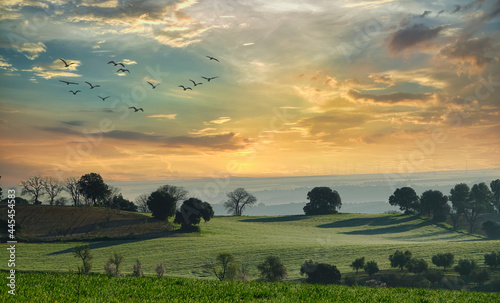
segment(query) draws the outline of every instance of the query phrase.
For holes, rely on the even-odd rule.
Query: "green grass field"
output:
[[[258,277],[256,265],[261,262],[269,255],[276,255],[280,257],[290,273],[287,280],[292,281],[301,278],[299,272],[301,264],[308,259],[336,265],[343,274],[353,272],[349,266],[355,258],[364,256],[367,261],[376,260],[381,270],[390,268],[388,256],[398,249],[409,249],[415,258],[424,258],[432,267],[431,256],[437,253],[452,252],[457,260],[463,258],[473,258],[482,266],[484,259],[483,254],[499,250],[500,240],[486,240],[481,237],[452,231],[446,225],[436,225],[428,221],[411,216],[393,215],[340,214],[308,217],[302,215],[275,217],[215,217],[209,222],[200,224],[202,232],[198,234],[175,234],[169,237],[146,239],[85,242],[35,243],[18,243],[16,251],[16,270],[66,272],[70,270],[75,271],[82,262],[73,256],[72,250],[75,246],[89,243],[94,256],[92,272],[103,273],[105,263],[115,251],[125,256],[123,270],[124,274],[132,273],[132,266],[138,258],[142,263],[145,275],[154,275],[154,270],[157,263],[164,262],[167,268],[166,276],[190,278],[214,278],[209,265],[214,262],[216,255],[221,252],[229,252],[235,255],[238,263],[248,265],[251,280]],[[0,269],[7,269],[7,262],[0,262]],[[0,249],[5,250],[3,243]]]
[[[17,274],[17,292],[15,300],[7,292],[7,287],[4,282],[0,286],[0,296],[3,302],[131,302],[269,302],[277,303],[284,302],[430,302],[442,303],[447,302],[499,302],[500,294],[463,291],[453,291],[401,288],[352,287],[333,285],[328,286],[296,283],[287,283],[245,282],[185,279],[180,278],[134,277],[115,278],[103,275],[84,276],[65,274],[29,273]]]

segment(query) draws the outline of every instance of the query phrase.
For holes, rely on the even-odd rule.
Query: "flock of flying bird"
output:
[[[118,65],[122,67],[117,70],[116,73],[123,73],[127,72],[130,74],[130,69],[125,69],[125,65],[120,62],[110,61],[106,64],[112,64],[116,67]],[[79,83],[62,80],[58,81],[64,83],[67,85],[79,85]],[[94,85],[86,80],[85,83],[89,85],[91,90],[92,89],[100,87],[100,85]],[[64,64],[66,68],[76,63],[67,63],[63,58],[59,58]],[[203,77],[202,75],[201,79],[202,78],[209,82],[214,79],[218,78],[218,76],[210,77]],[[197,82],[191,79],[187,79],[193,83],[194,87],[204,84],[201,82]],[[190,86],[179,85],[184,91],[193,89]],[[132,109],[136,112],[140,111],[144,112],[143,108],[137,108],[132,106],[128,109]],[[148,81],[145,81],[151,85],[152,89],[156,89],[161,83],[156,84],[156,85]],[[209,60],[213,60],[217,62],[221,62],[217,58],[210,56],[206,56]],[[82,90],[69,90],[74,96]],[[99,95],[97,96],[103,101],[104,101],[112,96],[102,97]]]

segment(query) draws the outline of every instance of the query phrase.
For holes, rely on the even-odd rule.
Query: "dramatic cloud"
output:
[[[417,94],[411,93],[401,93],[401,92],[386,94],[377,95],[373,94],[362,93],[356,90],[352,89],[347,92],[347,98],[352,101],[359,102],[363,102],[388,104],[392,104],[404,102],[424,102],[429,100],[433,97],[433,93],[421,93]]]
[[[495,49],[493,46],[493,39],[485,37],[487,38],[475,38],[467,40],[459,40],[452,45],[446,47],[441,50],[440,54],[448,58],[453,62],[463,66],[468,63],[470,66],[469,73],[476,73],[481,71],[486,65],[494,60],[494,58],[487,55],[489,52],[494,53]]]
[[[420,44],[431,40],[437,37],[440,32],[445,28],[442,26],[431,28],[424,24],[420,23],[421,24],[414,24],[413,26],[398,30],[389,37],[389,49],[393,54],[397,54],[406,49],[415,47]]]

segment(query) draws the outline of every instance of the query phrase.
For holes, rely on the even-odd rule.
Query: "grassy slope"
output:
[[[216,217],[205,224],[201,223],[202,233],[198,234],[149,239],[90,242],[94,256],[93,263],[93,271],[102,273],[104,265],[113,252],[121,252],[125,257],[123,271],[129,274],[132,270],[132,265],[137,258],[142,262],[146,275],[154,275],[155,264],[163,261],[167,267],[166,275],[176,277],[213,277],[212,272],[205,266],[213,261],[218,253],[227,251],[233,253],[239,262],[250,265],[250,274],[252,278],[257,278],[256,265],[268,255],[272,254],[280,256],[288,270],[290,280],[300,278],[299,270],[302,263],[307,259],[334,264],[344,273],[353,271],[348,265],[357,257],[365,256],[367,260],[376,260],[382,270],[390,268],[388,256],[397,249],[410,249],[415,257],[426,259],[430,263],[431,255],[442,252],[453,252],[457,258],[472,258],[482,265],[484,254],[499,249],[500,241],[488,241],[463,233],[456,233],[443,226],[437,226],[418,218],[394,215],[341,214],[310,217],[302,216],[267,217]],[[67,271],[69,269],[75,270],[81,263],[71,253],[72,248],[83,243],[71,242],[67,243],[19,243],[17,251],[17,270]],[[0,269],[7,269],[6,263],[0,263]]]
[[[237,282],[204,281],[191,279],[179,279],[148,277],[144,278],[128,277],[119,279],[106,276],[83,276],[63,274],[43,274],[26,273],[17,275],[17,301],[36,302],[207,302],[316,302],[434,302],[438,303],[447,302],[499,302],[500,294],[459,291],[432,290],[400,288],[352,287],[332,285],[327,286],[295,283]],[[6,283],[1,283],[0,288],[0,298],[8,298]]]

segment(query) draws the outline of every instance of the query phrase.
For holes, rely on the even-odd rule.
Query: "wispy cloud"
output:
[[[150,115],[146,117],[151,118],[157,118],[159,120],[165,119],[172,120],[176,119],[177,115],[178,114],[157,114],[155,115]]]

